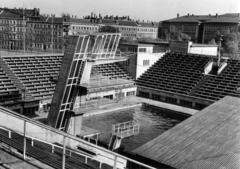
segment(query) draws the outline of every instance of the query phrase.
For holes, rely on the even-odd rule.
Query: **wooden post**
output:
[[[63,156],[62,169],[65,169],[65,157],[66,149],[65,142],[66,136],[63,136]]]
[[[23,158],[25,161],[26,155],[26,122],[24,119],[24,136],[23,143],[24,141],[23,147],[24,145],[23,150]]]

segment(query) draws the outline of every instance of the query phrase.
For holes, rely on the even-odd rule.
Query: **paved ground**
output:
[[[20,158],[9,153],[1,149],[0,150],[0,169],[33,169],[53,169],[53,168],[46,165],[34,159],[29,160],[25,162]]]

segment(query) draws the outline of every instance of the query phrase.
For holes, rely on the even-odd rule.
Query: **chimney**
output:
[[[218,17],[218,13],[216,13],[216,17]]]
[[[91,18],[93,18],[93,12],[91,12]]]
[[[191,15],[194,16],[194,14]]]
[[[75,20],[77,17],[77,15],[75,15]]]
[[[189,12],[187,16],[190,17],[190,16]]]
[[[211,16],[211,14],[208,15]]]
[[[177,14],[177,18],[179,18],[179,14]]]

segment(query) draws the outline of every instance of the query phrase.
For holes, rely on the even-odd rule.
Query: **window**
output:
[[[146,48],[139,48],[139,52],[147,53],[146,52]]]
[[[149,66],[149,60],[143,60],[143,66]]]

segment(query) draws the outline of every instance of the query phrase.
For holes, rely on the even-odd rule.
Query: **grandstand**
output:
[[[63,54],[35,54],[33,55],[9,55],[1,56],[0,61],[0,75],[1,81],[0,100],[0,104],[3,106],[20,113],[29,114],[33,113],[39,109],[39,102],[44,105],[44,109],[48,109],[46,105],[50,103],[55,89],[56,83],[53,79],[58,77],[59,72],[63,58]],[[95,92],[106,91],[106,88],[101,89],[105,84],[101,77],[102,76],[108,79],[109,84],[116,86],[119,81],[115,80],[127,79],[123,82],[132,85],[128,86],[131,88],[135,86],[131,76],[118,64],[114,63],[110,63],[106,64],[93,66],[90,85],[94,86],[94,91],[91,90],[91,95]],[[104,97],[104,94],[98,94],[98,96]],[[92,86],[84,86],[89,87],[89,91]],[[114,99],[114,96],[110,97]],[[96,78],[98,80],[96,83]],[[21,108],[24,107],[24,110]],[[119,87],[121,88],[121,84]],[[24,106],[22,105],[24,102]]]
[[[238,87],[240,87],[239,81],[240,79],[240,61],[231,59],[221,60],[221,65],[227,63],[226,65],[220,73],[216,75],[208,74],[207,75],[205,71],[209,64],[217,61],[216,57],[204,55],[190,54],[186,54],[178,53],[170,52],[172,53],[167,53],[160,59],[139,78],[137,79],[138,91],[139,96],[152,99],[179,105],[196,109],[202,109],[227,95],[235,93]]]

